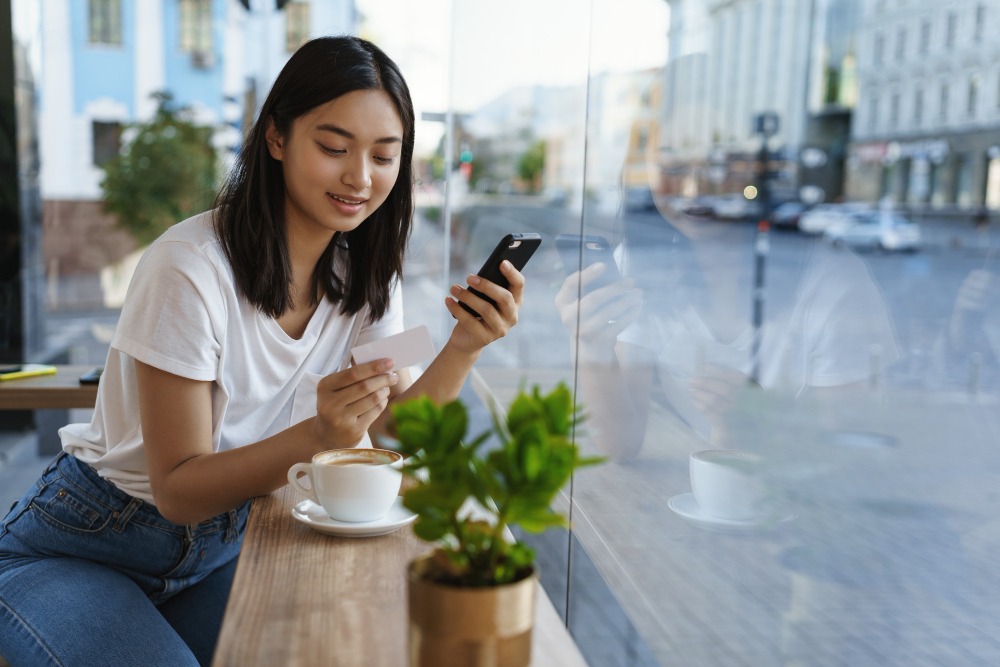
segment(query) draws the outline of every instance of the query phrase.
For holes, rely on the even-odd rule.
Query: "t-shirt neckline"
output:
[[[266,326],[270,329],[275,338],[284,344],[289,345],[302,345],[312,341],[320,326],[317,322],[325,319],[327,311],[331,305],[325,293],[308,322],[301,338],[295,339],[286,332],[275,319],[257,310],[258,316],[262,318],[266,321]]]

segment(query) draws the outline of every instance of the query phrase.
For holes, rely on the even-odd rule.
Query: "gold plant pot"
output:
[[[410,667],[528,667],[531,657],[531,638],[534,619],[537,579],[536,572],[517,582],[494,587],[467,588],[438,584],[427,579],[433,556],[429,554],[411,561],[408,570],[409,648]]]

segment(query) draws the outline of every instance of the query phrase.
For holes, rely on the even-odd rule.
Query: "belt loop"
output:
[[[237,529],[236,531],[237,520],[236,511],[232,509],[228,511],[229,524],[227,528],[225,539],[226,542],[234,542],[237,536]]]
[[[121,533],[123,529],[137,509],[141,506],[143,501],[134,497],[124,511],[120,512],[116,511],[112,513],[113,517],[117,518],[114,528],[115,531]]]

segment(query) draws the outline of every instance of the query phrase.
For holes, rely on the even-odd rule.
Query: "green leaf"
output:
[[[442,420],[440,436],[440,444],[442,448],[449,450],[459,447],[467,429],[468,419],[465,406],[461,402],[456,400],[445,405],[442,410]]]
[[[444,537],[449,531],[448,525],[442,522],[434,520],[426,516],[419,516],[413,525],[414,533],[420,538],[426,541],[433,542],[437,541]]]

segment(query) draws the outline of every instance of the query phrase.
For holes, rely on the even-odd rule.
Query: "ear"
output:
[[[265,137],[266,142],[270,155],[276,160],[281,161],[283,154],[283,138],[277,130],[272,117],[268,117],[266,124]]]

